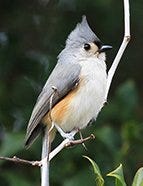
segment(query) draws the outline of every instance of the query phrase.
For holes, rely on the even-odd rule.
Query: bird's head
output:
[[[83,16],[82,19],[81,23],[78,23],[76,27],[69,35],[66,41],[66,48],[65,46],[66,51],[70,51],[74,55],[79,57],[80,56],[86,57],[93,56],[91,57],[105,58],[105,52],[113,47],[109,45],[104,45],[91,29],[88,24],[86,17],[87,16]]]

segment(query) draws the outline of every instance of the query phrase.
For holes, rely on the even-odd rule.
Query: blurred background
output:
[[[81,19],[83,14],[85,14],[91,27],[102,41],[113,46],[113,50],[108,52],[107,57],[107,64],[109,68],[120,46],[123,36],[123,1],[107,0],[49,0],[31,0],[27,1],[21,0],[0,0],[0,156],[6,156],[11,157],[15,155],[22,158],[32,160],[36,160],[40,159],[41,145],[41,138],[38,139],[29,150],[24,150],[24,139],[29,118],[37,97],[48,76],[54,67],[57,61],[56,57],[63,48],[67,37],[70,32]],[[143,23],[142,19],[143,15],[143,4],[142,0],[130,0],[131,12],[131,31],[132,39],[123,57],[114,77],[108,99],[108,104],[104,107],[97,120],[92,126],[83,131],[83,137],[92,133],[96,136],[95,140],[86,143],[88,152],[80,145],[73,148],[64,149],[51,163],[50,174],[51,186],[91,186],[95,185],[94,175],[88,161],[81,156],[86,155],[92,158],[99,166],[104,176],[109,172],[117,167],[122,162],[126,180],[129,186],[137,169],[143,165],[143,102],[142,98],[143,94],[143,86],[142,82],[143,78],[143,38]],[[0,186],[40,186],[40,172],[38,168],[22,165],[18,165],[8,162],[0,161]],[[58,134],[53,144],[53,149],[62,139]],[[111,178],[106,178],[106,185],[112,186],[114,182]]]

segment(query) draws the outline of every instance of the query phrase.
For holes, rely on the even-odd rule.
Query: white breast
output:
[[[81,76],[81,83],[82,83],[75,97],[70,104],[68,114],[62,124],[62,129],[66,132],[68,132],[76,128],[83,129],[94,116],[95,119],[103,106],[105,102],[104,98],[107,78],[106,70],[106,66],[105,62],[98,59],[92,58],[88,58],[90,59],[83,61],[83,59],[80,63],[82,67],[81,73],[80,78]]]

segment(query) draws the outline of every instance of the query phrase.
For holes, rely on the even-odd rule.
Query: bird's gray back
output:
[[[50,99],[53,94],[52,103],[52,107],[57,103],[66,95],[67,95],[70,90],[74,88],[74,86],[78,83],[81,67],[78,63],[66,63],[62,62],[64,63],[57,63],[57,64],[54,69],[47,81],[43,89],[38,98],[30,118],[27,129],[26,140],[25,144],[28,146],[35,140],[35,135],[36,135],[37,136],[39,131],[41,131],[37,128],[40,127],[40,123],[45,114],[50,110]],[[54,87],[57,89],[56,91],[54,88]],[[34,130],[35,132],[35,134],[34,135]]]

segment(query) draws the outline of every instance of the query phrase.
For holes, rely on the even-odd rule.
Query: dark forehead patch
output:
[[[99,49],[101,48],[102,44],[103,43],[99,40],[95,40],[94,43],[95,44],[96,44]]]

